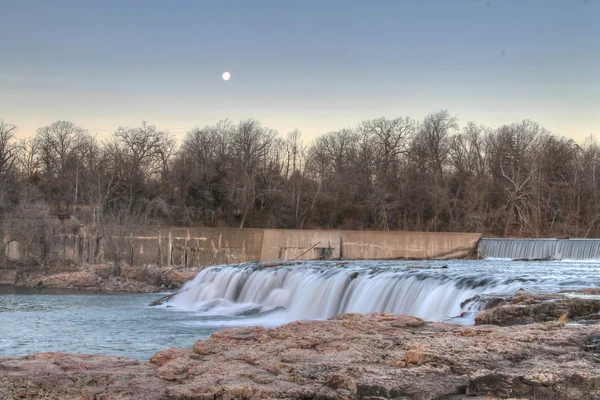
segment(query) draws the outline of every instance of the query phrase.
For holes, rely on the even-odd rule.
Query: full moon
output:
[[[222,75],[223,80],[226,81],[230,80],[231,76],[232,75],[228,72],[224,72]]]

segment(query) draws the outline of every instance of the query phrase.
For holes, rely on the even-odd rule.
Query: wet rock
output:
[[[582,349],[585,351],[593,353],[595,356],[599,356],[600,358],[600,330],[590,334],[585,340],[584,344],[582,345]]]
[[[449,267],[446,265],[439,266],[423,265],[410,265],[405,267],[408,269],[446,269]]]
[[[583,288],[585,289],[571,290],[566,290],[560,292],[562,293],[578,293],[586,295],[600,295],[600,288]]]
[[[187,281],[194,278],[198,274],[198,269],[189,269],[181,270],[176,267],[167,267],[161,268],[154,266],[135,267],[125,266],[115,266],[111,264],[104,265],[91,265],[78,267],[68,266],[69,271],[57,272],[55,268],[44,270],[38,270],[23,274],[18,281],[14,282],[17,286],[79,289],[92,291],[123,292],[141,292],[146,293],[164,291],[166,286],[170,289],[179,288]]]
[[[511,296],[507,295],[502,295],[485,294],[481,295],[476,295],[464,301],[460,305],[462,309],[470,309],[480,311],[487,310],[498,307],[505,304],[509,301]]]
[[[528,294],[519,292],[506,304],[482,311],[475,319],[476,325],[486,324],[505,325],[512,325],[527,324],[536,322],[555,321],[565,317],[570,321],[597,321],[600,310],[600,299],[593,297],[586,297],[585,295],[573,296],[562,294]]]
[[[148,364],[117,357],[69,355],[57,353],[43,353],[20,358],[0,358],[0,398],[59,399],[322,399],[492,399],[496,398],[595,399],[600,392],[600,365],[596,352],[600,335],[600,325],[568,325],[552,322],[513,327],[487,326],[468,326],[428,322],[410,316],[385,314],[345,314],[326,321],[298,321],[273,329],[255,327],[226,329],[185,349],[167,349],[154,354]]]
[[[300,264],[300,262],[296,261],[276,261],[272,262],[265,262],[255,267],[255,270],[261,270],[265,269],[270,268],[285,266],[290,266]]]

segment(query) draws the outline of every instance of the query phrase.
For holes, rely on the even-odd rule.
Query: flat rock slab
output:
[[[28,287],[74,289],[92,291],[119,292],[136,292],[145,293],[158,292],[181,287],[186,282],[194,278],[198,274],[199,268],[181,269],[173,266],[167,267],[146,266],[142,267],[119,266],[99,264],[80,267],[75,266],[65,267],[68,271],[61,271],[59,267],[26,271],[18,275],[11,283],[17,286]]]
[[[491,302],[491,307],[480,312],[475,319],[475,324],[511,325],[528,324],[538,322],[556,321],[561,318],[571,321],[584,321],[588,323],[594,323],[600,319],[600,298],[591,290],[567,293],[545,294],[532,294],[519,292],[506,302]]]
[[[556,322],[506,327],[486,325],[470,326],[428,322],[409,316],[385,314],[345,314],[326,321],[307,321],[295,322],[273,329],[258,327],[226,329],[185,349],[166,349],[155,354],[147,364],[118,357],[41,353],[19,358],[0,358],[0,399],[293,399],[452,399],[471,398],[600,399],[600,325],[572,325]]]
[[[123,399],[147,400],[164,399],[165,381],[155,376],[155,369],[151,364],[116,356],[85,355],[47,352],[49,353],[37,353],[21,358],[0,358],[0,399],[62,399],[72,400],[79,399]]]

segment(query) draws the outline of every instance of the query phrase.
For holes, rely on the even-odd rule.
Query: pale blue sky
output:
[[[365,118],[407,116],[421,119],[426,113],[447,108],[465,123],[470,120],[492,126],[531,118],[554,132],[580,140],[593,133],[600,137],[600,0],[460,0],[436,1],[240,0],[236,1],[132,0],[0,0],[0,118],[19,127],[21,137],[32,135],[36,128],[60,119],[73,121],[104,138],[119,125],[137,126],[143,119],[180,137],[189,129],[229,117],[235,120],[252,117],[284,133],[298,127],[308,137],[355,124]],[[233,73],[229,83],[220,79],[223,70]]]

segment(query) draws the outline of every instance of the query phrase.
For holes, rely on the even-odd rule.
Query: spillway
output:
[[[468,318],[463,322],[468,323],[483,305],[477,302],[466,301],[478,295],[511,293],[517,290],[529,287],[556,290],[565,284],[571,287],[585,286],[587,278],[565,281],[564,277],[554,276],[546,264],[540,264],[535,274],[524,274],[522,269],[497,265],[492,262],[473,260],[469,262],[450,261],[446,269],[440,262],[422,263],[416,267],[404,262],[304,262],[289,266],[265,267],[258,263],[213,267],[205,269],[183,287],[181,292],[169,302],[169,306],[182,310],[197,312],[202,318],[277,315],[282,322],[310,319],[325,319],[339,314],[353,312],[361,313],[382,312],[413,315],[429,320],[440,321],[459,318]],[[515,264],[533,264],[524,262]]]
[[[517,259],[548,259],[579,260],[587,260],[600,261],[600,239],[481,239],[478,248],[479,254],[484,258]]]

